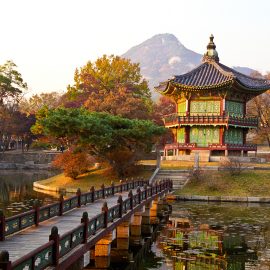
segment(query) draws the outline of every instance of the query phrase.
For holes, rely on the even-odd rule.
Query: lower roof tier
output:
[[[192,116],[183,116],[176,114],[172,114],[164,117],[164,123],[166,127],[190,126],[197,125],[201,125],[228,126],[226,127],[231,126],[245,128],[257,128],[258,126],[258,118],[256,117],[243,117],[224,115],[210,115],[202,116],[204,115]]]

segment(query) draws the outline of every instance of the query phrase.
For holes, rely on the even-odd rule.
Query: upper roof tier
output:
[[[180,89],[194,91],[212,89],[229,87],[233,85],[237,86],[240,90],[249,91],[253,92],[255,94],[259,94],[265,91],[270,89],[270,81],[265,79],[261,79],[253,78],[238,72],[231,68],[219,63],[219,59],[216,47],[213,41],[214,37],[211,35],[209,43],[207,47],[207,52],[203,55],[202,63],[198,67],[187,73],[179,76],[175,76],[167,81],[162,83],[157,87],[155,87],[156,90],[164,94],[173,94],[175,88]]]

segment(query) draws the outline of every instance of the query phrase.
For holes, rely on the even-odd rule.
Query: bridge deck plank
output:
[[[57,216],[50,219],[41,223],[37,227],[33,226],[22,231],[18,233],[7,237],[5,241],[0,243],[0,250],[5,250],[9,251],[11,261],[14,261],[25,255],[49,241],[49,237],[52,226],[57,226],[60,235],[61,235],[73,229],[80,224],[80,220],[82,216],[83,212],[87,211],[90,219],[101,212],[102,205],[105,201],[108,203],[108,207],[111,207],[117,204],[117,199],[120,194],[116,194],[115,196],[104,199],[99,199],[93,203],[81,206],[81,208],[76,208],[66,213],[62,217]],[[128,196],[128,192],[121,193],[123,200],[125,200]],[[135,190],[132,191],[135,193]]]

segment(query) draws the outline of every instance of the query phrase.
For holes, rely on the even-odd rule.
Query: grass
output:
[[[173,161],[168,160],[165,160],[161,161],[161,169],[170,170],[174,170],[189,169],[194,166],[194,161],[183,161],[171,160]],[[246,167],[257,167],[270,168],[270,163],[243,163],[243,166]],[[217,167],[221,166],[220,162],[200,162],[200,167],[204,168],[209,166],[212,167],[212,166]],[[155,166],[156,164],[156,160],[143,160],[139,162],[139,164],[149,166]]]
[[[266,197],[270,197],[270,171],[243,171],[240,175],[236,176],[231,176],[228,172],[210,171],[203,171],[199,180],[191,179],[190,181],[182,190],[178,190],[175,194],[184,195],[191,195],[214,196],[251,196],[258,197],[262,196]]]
[[[77,190],[79,188],[84,192],[89,191],[92,185],[96,188],[100,188],[103,183],[107,186],[111,185],[112,180],[117,185],[121,179],[115,176],[109,168],[102,168],[98,169],[92,170],[87,173],[80,175],[75,181],[69,177],[67,177],[62,173],[41,181],[42,184],[47,186],[61,188],[69,189],[73,189]],[[132,177],[143,177],[147,179],[152,175],[152,171],[139,169]]]

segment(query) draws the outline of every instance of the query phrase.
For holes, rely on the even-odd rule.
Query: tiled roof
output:
[[[215,88],[231,87],[234,84],[244,90],[254,92],[254,94],[258,94],[267,90],[270,89],[270,81],[265,79],[258,79],[247,76],[236,71],[220,63],[219,64],[219,59],[215,44],[213,41],[214,37],[211,34],[210,40],[207,46],[207,51],[204,55],[203,59],[203,63],[196,68],[191,71],[187,73],[182,75],[176,76],[174,78],[160,84],[156,89],[157,91],[169,94],[174,91],[175,87],[178,88],[193,91]]]
[[[207,62],[202,63],[200,66],[188,73],[183,75],[177,76],[176,75],[172,81],[172,82],[188,86],[208,87],[214,85],[218,85],[226,83],[232,82],[233,76],[231,73],[226,72],[222,72],[222,70],[215,64]]]
[[[232,69],[218,62],[210,60],[204,62],[196,68],[189,72],[185,74],[177,76],[174,76],[174,78],[169,80],[165,83],[160,84],[156,89],[161,92],[166,91],[169,85],[175,86],[180,88],[192,90],[201,90],[229,86],[236,82],[241,87],[247,90],[254,91],[264,91],[270,89],[270,81],[265,79],[258,79],[247,76]]]

